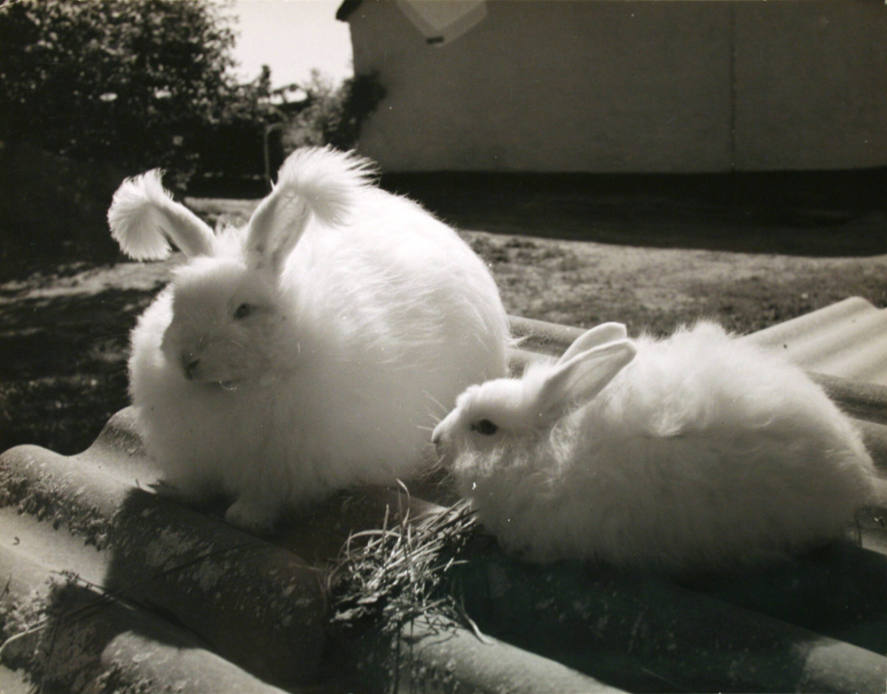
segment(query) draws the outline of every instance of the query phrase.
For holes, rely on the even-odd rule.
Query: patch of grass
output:
[[[35,443],[66,455],[79,452],[90,445],[112,414],[128,404],[126,365],[129,347],[129,332],[160,286],[168,269],[128,263],[116,265],[78,263],[76,268],[45,269],[22,280],[0,284],[0,451],[21,443]]]
[[[753,332],[826,306],[851,296],[861,296],[879,307],[887,307],[887,264],[873,261],[869,263],[847,263],[845,267],[834,268],[800,268],[795,272],[783,277],[752,276],[724,284],[715,284],[710,281],[700,281],[691,286],[690,290],[705,299],[699,302],[703,311],[717,317],[734,331],[741,333]]]
[[[667,334],[679,325],[705,318],[717,319],[729,329],[745,335],[857,294],[880,307],[887,306],[887,256],[832,258],[739,253],[694,249],[665,249],[534,238],[517,238],[480,232],[462,232],[475,251],[486,260],[498,284],[507,309],[511,314],[583,327],[614,319],[626,323],[631,333]]]

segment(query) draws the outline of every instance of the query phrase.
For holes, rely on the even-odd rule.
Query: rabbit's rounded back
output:
[[[453,230],[410,201],[371,186],[365,161],[328,150],[297,151],[283,166],[276,189],[260,204],[246,228],[216,235],[168,197],[158,200],[123,188],[124,213],[113,205],[109,218],[117,236],[128,239],[120,217],[163,229],[185,219],[192,229],[165,235],[191,258],[174,272],[173,281],[142,316],[133,332],[130,365],[131,392],[149,452],[174,485],[195,495],[205,491],[223,491],[243,502],[228,518],[242,525],[266,525],[282,507],[313,500],[333,489],[360,483],[385,483],[417,473],[428,456],[428,427],[440,416],[442,406],[469,384],[506,373],[507,318],[489,270]],[[166,252],[165,240],[139,243],[123,240],[122,248],[139,248],[140,257],[157,257]]]
[[[853,424],[801,370],[778,356],[729,335],[716,325],[703,323],[660,342],[644,337],[634,343],[635,356],[613,369],[610,378],[589,400],[571,404],[563,397],[563,409],[551,416],[530,405],[539,389],[562,364],[539,366],[514,386],[523,392],[515,398],[540,421],[507,427],[491,436],[462,437],[452,452],[452,467],[461,491],[474,500],[482,520],[510,547],[540,559],[567,557],[596,558],[622,565],[648,565],[674,570],[741,563],[804,548],[840,534],[872,493],[873,465]],[[493,401],[480,408],[465,401],[461,406],[494,423],[499,416]],[[469,400],[484,402],[483,386]]]

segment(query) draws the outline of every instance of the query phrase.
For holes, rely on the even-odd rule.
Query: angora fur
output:
[[[358,157],[325,149],[308,149],[295,152],[282,166],[275,189],[258,207],[246,228],[217,235],[163,191],[156,171],[123,183],[108,214],[112,232],[124,251],[137,258],[163,257],[171,241],[189,256],[189,262],[176,270],[173,281],[142,315],[132,334],[129,387],[147,449],[163,473],[169,489],[188,500],[219,491],[233,498],[225,518],[234,524],[257,529],[268,527],[284,508],[311,502],[338,488],[361,483],[383,484],[418,473],[428,452],[428,427],[440,406],[470,384],[506,373],[507,320],[498,292],[486,267],[454,231],[409,200],[386,193],[369,182],[370,165]]]
[[[672,570],[719,567],[755,561],[804,548],[840,534],[872,495],[874,467],[853,424],[801,370],[778,356],[728,335],[715,324],[703,323],[663,340],[624,340],[624,327],[611,323],[583,335],[561,361],[532,367],[521,380],[501,379],[469,388],[433,434],[444,458],[451,464],[461,494],[471,498],[483,523],[509,548],[541,561],[569,557]]]

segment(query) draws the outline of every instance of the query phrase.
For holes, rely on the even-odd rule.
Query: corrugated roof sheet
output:
[[[881,510],[859,515],[857,539],[759,572],[673,581],[650,575],[620,574],[566,563],[553,566],[528,566],[500,554],[489,541],[469,550],[470,561],[459,569],[465,608],[487,637],[445,620],[416,620],[402,626],[393,651],[387,637],[371,630],[361,638],[342,642],[327,629],[324,559],[335,553],[350,531],[373,527],[408,510],[416,517],[438,510],[434,503],[375,488],[337,496],[269,542],[232,529],[215,516],[158,498],[146,486],[155,476],[134,432],[131,409],[114,416],[92,448],[68,458],[35,446],[20,446],[0,455],[0,623],[3,639],[0,692],[28,691],[23,672],[47,691],[271,692],[276,691],[496,691],[525,692],[793,690],[884,692],[887,674],[887,563]],[[816,370],[831,394],[861,422],[879,466],[887,467],[885,359],[887,314],[855,297],[748,337],[783,349],[806,368]],[[580,330],[514,318],[515,333],[526,337],[514,362],[561,351]]]
[[[813,372],[887,386],[887,309],[878,309],[861,297],[852,297],[822,309],[760,331],[749,338],[760,344],[783,349],[792,360]]]
[[[757,343],[785,350],[789,358],[809,371],[852,380],[887,385],[887,309],[879,309],[863,298],[851,297],[826,307],[764,329],[747,337]],[[581,333],[581,329],[530,319],[516,317],[511,320],[516,337],[524,338],[522,346],[531,351],[557,354]]]

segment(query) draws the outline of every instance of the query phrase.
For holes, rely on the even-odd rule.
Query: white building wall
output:
[[[657,172],[850,168],[887,165],[887,8],[879,0],[735,2],[687,0],[605,1],[489,0],[486,17],[469,32],[444,45],[430,45],[392,0],[364,0],[349,15],[356,73],[377,71],[388,95],[362,129],[360,148],[389,171],[436,170]]]

